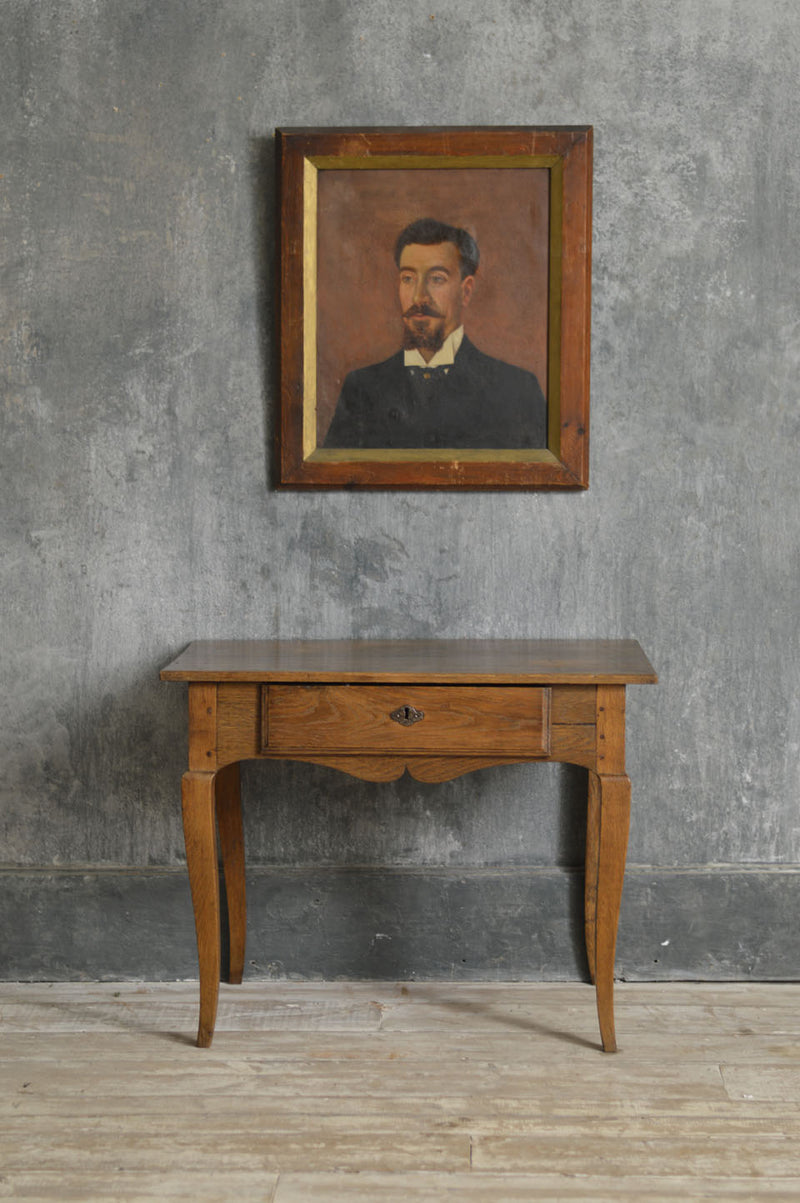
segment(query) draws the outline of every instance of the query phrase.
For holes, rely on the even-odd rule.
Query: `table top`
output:
[[[361,683],[518,684],[618,684],[657,683],[657,675],[636,640],[524,640],[510,639],[396,640],[376,641],[355,639],[334,641],[312,640],[218,640],[193,642],[161,672],[162,681],[320,682]]]

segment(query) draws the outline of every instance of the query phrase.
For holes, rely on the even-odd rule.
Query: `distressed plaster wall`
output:
[[[631,976],[798,976],[797,893],[800,842],[798,627],[799,162],[800,11],[793,0],[581,0],[411,3],[272,0],[163,0],[99,6],[92,0],[5,0],[0,43],[2,283],[2,666],[1,973],[7,976],[178,976],[193,972],[191,917],[183,873],[177,785],[185,762],[185,698],[180,687],[159,684],[158,669],[190,639],[220,637],[636,636],[660,671],[661,686],[629,691],[630,770],[636,799],[620,945],[621,971]],[[277,493],[268,453],[275,403],[273,129],[280,124],[594,124],[595,160],[591,489],[579,495]],[[249,765],[243,777],[252,890],[252,972],[347,975],[568,976],[582,972],[575,914],[585,781],[580,771],[526,766],[482,772],[442,786],[366,785],[310,766]]]

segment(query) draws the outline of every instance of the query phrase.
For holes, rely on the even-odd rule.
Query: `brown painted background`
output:
[[[482,351],[535,372],[547,396],[548,172],[543,169],[402,169],[380,170],[322,170],[318,176],[318,426],[320,442],[331,420],[345,375],[352,369],[386,359],[401,346],[402,331],[393,250],[399,232],[419,217],[431,217],[468,230],[477,241],[481,257],[473,296],[465,316],[465,331]]]

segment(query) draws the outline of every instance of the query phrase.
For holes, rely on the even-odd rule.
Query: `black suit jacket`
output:
[[[337,448],[485,448],[504,449],[545,447],[547,443],[547,405],[536,376],[528,371],[483,354],[464,336],[452,367],[445,369],[406,368],[402,350],[383,362],[348,373],[324,445]]]

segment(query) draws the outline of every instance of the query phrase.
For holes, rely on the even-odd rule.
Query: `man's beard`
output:
[[[404,326],[404,336],[403,345],[405,350],[417,349],[430,351],[434,353],[440,349],[444,341],[444,316],[430,306],[421,305],[412,307],[403,314]],[[413,319],[423,317],[435,318],[439,319],[433,326],[428,322],[417,322]]]

